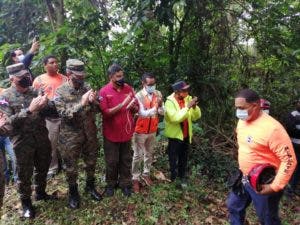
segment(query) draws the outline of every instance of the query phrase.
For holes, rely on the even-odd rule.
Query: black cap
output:
[[[183,81],[179,81],[175,83],[172,85],[173,92],[174,91],[185,90],[189,89],[190,85],[187,84]]]

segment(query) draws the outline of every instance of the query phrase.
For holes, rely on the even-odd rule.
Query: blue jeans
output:
[[[294,144],[293,142],[293,146],[295,151],[297,162],[298,162],[292,177],[289,183],[291,187],[292,190],[296,190],[297,188],[298,183],[299,185],[300,173],[300,145],[298,144]]]
[[[245,222],[246,208],[253,202],[255,210],[259,220],[262,225],[281,225],[281,221],[280,221],[278,213],[279,203],[282,195],[282,191],[274,194],[268,195],[262,195],[255,192],[248,182],[244,184],[245,194],[237,195],[232,192],[231,191],[229,195],[226,202],[229,212],[229,219],[231,225],[243,225]]]
[[[9,139],[9,138],[4,136],[0,136],[0,148],[3,152],[4,154],[4,149],[8,155],[11,162],[12,163],[13,181],[16,182],[18,178],[17,176],[16,167],[16,159],[15,154],[13,150],[12,144]],[[8,164],[6,159],[5,157],[4,170],[5,176],[8,181],[10,173]]]

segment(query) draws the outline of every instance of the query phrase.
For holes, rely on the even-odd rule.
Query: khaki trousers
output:
[[[46,126],[48,130],[48,136],[51,143],[52,153],[51,152],[52,158],[49,169],[50,174],[52,172],[56,173],[59,168],[59,161],[58,144],[58,140],[60,128],[61,120],[60,118],[47,118],[46,121]]]
[[[156,137],[156,133],[144,134],[134,133],[132,141],[132,147],[134,152],[132,166],[132,179],[135,180],[139,179],[140,175],[142,174],[146,176],[150,176],[150,170],[152,165],[153,159],[153,151],[156,140],[155,137]],[[143,168],[141,168],[141,165],[143,161]]]

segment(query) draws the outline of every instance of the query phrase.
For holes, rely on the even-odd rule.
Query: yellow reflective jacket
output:
[[[190,102],[192,98],[193,97],[189,96],[188,96],[184,99],[185,103],[185,107],[181,109],[176,99],[175,98],[175,93],[174,93],[169,96],[168,96],[166,101],[165,104],[165,118],[164,116],[165,128],[164,135],[169,138],[173,138],[181,140],[183,140],[183,134],[182,130],[181,125],[182,122],[187,119],[188,121],[189,142],[191,143],[193,133],[192,128],[192,123],[201,117],[201,111],[199,107],[187,109],[188,102]]]

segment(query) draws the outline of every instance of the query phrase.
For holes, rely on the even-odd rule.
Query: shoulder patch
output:
[[[3,106],[9,106],[9,102],[4,98],[2,99],[0,99],[0,105]]]

